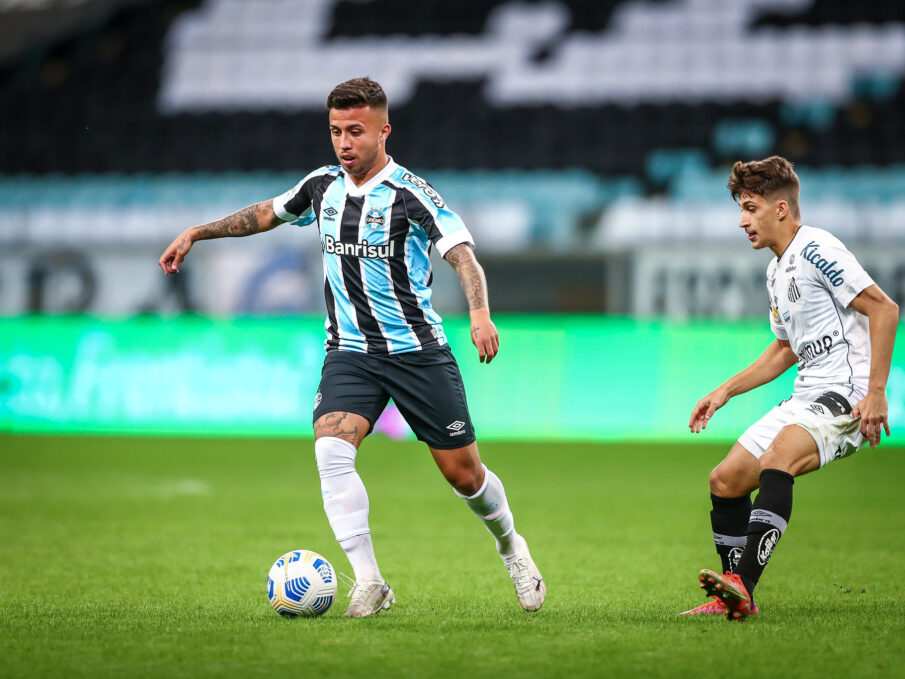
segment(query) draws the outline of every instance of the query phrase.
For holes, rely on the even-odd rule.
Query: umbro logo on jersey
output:
[[[336,209],[331,206],[323,210],[322,214],[324,215],[324,219],[330,221],[335,221],[335,216],[339,213]]]
[[[843,273],[845,269],[833,269],[838,263],[834,260],[830,262],[823,258],[817,249],[818,245],[815,241],[810,241],[803,249],[801,253],[804,259],[812,264],[827,277],[834,287],[838,287],[844,283]]]
[[[465,428],[466,426],[464,422],[456,420],[445,427],[450,431],[450,436],[457,436],[465,433]]]
[[[801,297],[801,293],[799,289],[796,284],[794,277],[790,281],[788,289],[788,298],[790,302],[794,303],[798,301]]]

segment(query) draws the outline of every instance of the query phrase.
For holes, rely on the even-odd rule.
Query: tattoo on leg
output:
[[[360,428],[350,420],[350,413],[344,412],[336,412],[327,414],[318,419],[314,426],[315,438],[320,438],[324,436],[330,436],[342,439],[347,441],[353,445],[356,445]]]

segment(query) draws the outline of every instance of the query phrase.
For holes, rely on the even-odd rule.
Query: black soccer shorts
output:
[[[313,421],[330,412],[351,412],[365,417],[369,422],[369,433],[391,397],[419,440],[436,449],[454,449],[471,444],[476,438],[468,409],[464,387],[457,363],[448,345],[437,348],[387,355],[367,354],[336,350],[328,352],[323,365],[321,380],[315,400]]]

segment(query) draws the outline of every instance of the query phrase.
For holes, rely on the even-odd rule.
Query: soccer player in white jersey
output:
[[[766,269],[771,328],[776,338],[756,361],[699,401],[694,408],[689,423],[692,433],[701,433],[714,413],[732,398],[777,378],[795,363],[799,368],[792,395],[747,429],[710,476],[712,534],[722,563],[722,574],[705,568],[698,574],[701,586],[712,600],[684,614],[721,614],[733,621],[759,613],[751,595],[791,516],[794,478],[854,453],[867,440],[872,448],[879,444],[883,429],[889,435],[886,389],[899,313],[898,307],[872,280],[842,243],[826,230],[801,224],[799,209],[799,180],[789,161],[776,155],[763,160],[735,164],[727,185],[741,209],[740,225],[754,249],[769,248],[775,255]],[[760,489],[752,506],[750,492]]]
[[[314,405],[315,452],[327,518],[356,575],[346,617],[367,617],[395,604],[395,595],[380,573],[370,535],[368,495],[355,466],[357,451],[391,397],[419,439],[426,443],[443,475],[495,538],[496,546],[513,582],[520,605],[527,611],[537,611],[545,601],[546,585],[532,559],[524,538],[515,531],[513,518],[501,480],[481,462],[458,365],[450,352],[440,320],[430,305],[430,249],[434,246],[456,271],[469,303],[472,339],[482,362],[490,363],[499,350],[499,336],[490,317],[486,280],[473,252],[474,240],[461,220],[427,182],[397,164],[387,154],[385,144],[390,131],[387,98],[379,84],[365,77],[340,84],[328,95],[329,131],[339,165],[318,168],[281,196],[247,207],[223,219],[183,231],[158,260],[165,274],[175,273],[196,240],[265,232],[289,221],[303,227],[316,222],[321,241],[325,274],[327,352]]]

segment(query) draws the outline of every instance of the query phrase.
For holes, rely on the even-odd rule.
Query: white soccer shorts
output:
[[[851,408],[861,399],[860,395],[841,389],[837,391],[812,391],[802,394],[796,393],[771,410],[751,426],[739,437],[738,442],[747,450],[759,459],[784,427],[791,425],[797,425],[809,432],[817,444],[821,468],[830,462],[851,455],[861,447],[866,440],[860,431],[860,418],[856,419],[851,416]]]

